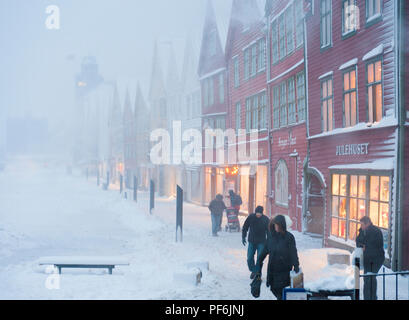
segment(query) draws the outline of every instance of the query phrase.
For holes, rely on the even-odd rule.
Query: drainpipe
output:
[[[395,3],[395,47],[396,53],[395,58],[397,63],[395,68],[396,76],[396,87],[398,91],[396,96],[397,112],[399,126],[398,129],[398,141],[397,160],[398,164],[396,177],[397,193],[396,205],[395,228],[395,249],[392,255],[395,261],[392,261],[392,266],[393,270],[402,270],[403,264],[403,227],[404,219],[403,215],[404,179],[404,161],[405,139],[405,124],[406,118],[404,98],[404,71],[404,56],[403,52],[404,34],[404,0],[397,0]]]
[[[272,125],[271,123],[272,119],[271,114],[271,92],[268,82],[271,72],[271,61],[270,50],[271,46],[270,39],[270,32],[271,28],[270,23],[270,18],[269,14],[265,16],[267,29],[266,34],[266,44],[267,66],[266,78],[267,92],[266,90],[267,97],[266,97],[268,107],[267,109],[268,119],[267,124],[268,122],[268,160],[269,158],[268,165],[268,176],[267,199],[267,212],[272,216],[271,208],[271,204],[272,182],[272,171],[271,167],[272,163],[271,158],[272,154],[271,145],[271,133],[272,135],[271,129]]]

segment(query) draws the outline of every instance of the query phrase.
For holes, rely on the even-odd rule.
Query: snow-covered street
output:
[[[218,238],[211,237],[208,209],[189,204],[184,205],[184,243],[175,243],[175,200],[157,199],[154,215],[150,216],[148,212],[148,194],[139,193],[138,203],[124,199],[115,191],[104,191],[82,176],[68,176],[62,167],[50,165],[46,168],[42,162],[24,158],[14,160],[4,173],[0,173],[0,242],[0,287],[7,289],[0,291],[0,299],[234,299],[252,299],[249,288],[249,274],[246,264],[246,249],[242,246],[240,234],[222,232]],[[48,290],[45,285],[48,275],[35,261],[44,256],[121,256],[129,258],[130,266],[115,269],[112,277],[105,271],[63,270],[59,290]],[[173,281],[173,273],[183,268],[185,263],[199,260],[209,261],[211,271],[203,273],[202,284],[196,286]],[[271,293],[263,285],[262,298],[271,299]],[[311,248],[320,246],[320,241],[312,240],[306,245]]]
[[[210,299],[227,299],[232,300],[251,299],[249,274],[246,263],[246,250],[241,243],[241,234],[222,232],[218,238],[211,237],[209,209],[191,204],[184,204],[184,243],[175,243],[175,199],[157,199],[153,215],[149,215],[147,193],[138,193],[138,202],[126,200],[116,190],[104,191],[92,180],[87,181],[81,174],[67,175],[64,167],[28,158],[20,158],[14,160],[0,176],[0,295],[0,299]],[[120,256],[129,260],[131,265],[115,268],[112,277],[106,270],[70,269],[63,270],[58,290],[47,289],[46,284],[49,274],[36,261],[43,256]],[[301,265],[313,275],[316,256],[310,251],[321,247],[321,240],[295,232]],[[199,286],[174,280],[173,275],[184,268],[185,264],[194,261],[209,261],[210,271],[203,270],[203,278]],[[275,299],[263,283],[260,299]]]

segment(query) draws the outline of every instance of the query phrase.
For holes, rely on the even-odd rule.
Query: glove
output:
[[[294,266],[294,272],[298,274],[299,272],[299,266]]]
[[[242,238],[242,242],[244,246],[246,246],[246,242],[247,243],[245,238]]]

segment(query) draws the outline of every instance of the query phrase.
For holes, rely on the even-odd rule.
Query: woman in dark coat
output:
[[[267,274],[267,285],[278,300],[282,300],[282,292],[284,288],[290,285],[290,271],[293,270],[297,273],[299,272],[299,263],[295,240],[294,236],[287,231],[285,216],[279,215],[270,221],[265,249],[258,259],[258,264],[260,268],[259,272],[261,272],[263,262],[267,255],[269,255]]]

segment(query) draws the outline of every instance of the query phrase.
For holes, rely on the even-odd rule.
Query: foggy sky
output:
[[[189,30],[195,38],[196,46],[200,46],[201,34],[207,0],[46,0],[0,0],[0,108],[8,108],[9,115],[21,115],[46,116],[50,121],[51,126],[64,119],[65,111],[74,105],[74,77],[79,71],[81,59],[87,55],[96,56],[102,76],[107,80],[115,80],[119,78],[130,78],[139,81],[146,97],[150,80],[151,62],[154,40],[158,40],[160,51],[165,52],[169,47],[165,42],[172,41],[175,45],[175,50],[178,60],[178,67],[181,68],[184,42]],[[227,31],[232,0],[213,0],[223,42]],[[48,30],[45,26],[47,15],[45,11],[48,5],[59,5],[61,16],[61,30]],[[167,59],[161,64],[166,69]],[[260,0],[260,10],[264,1]]]

